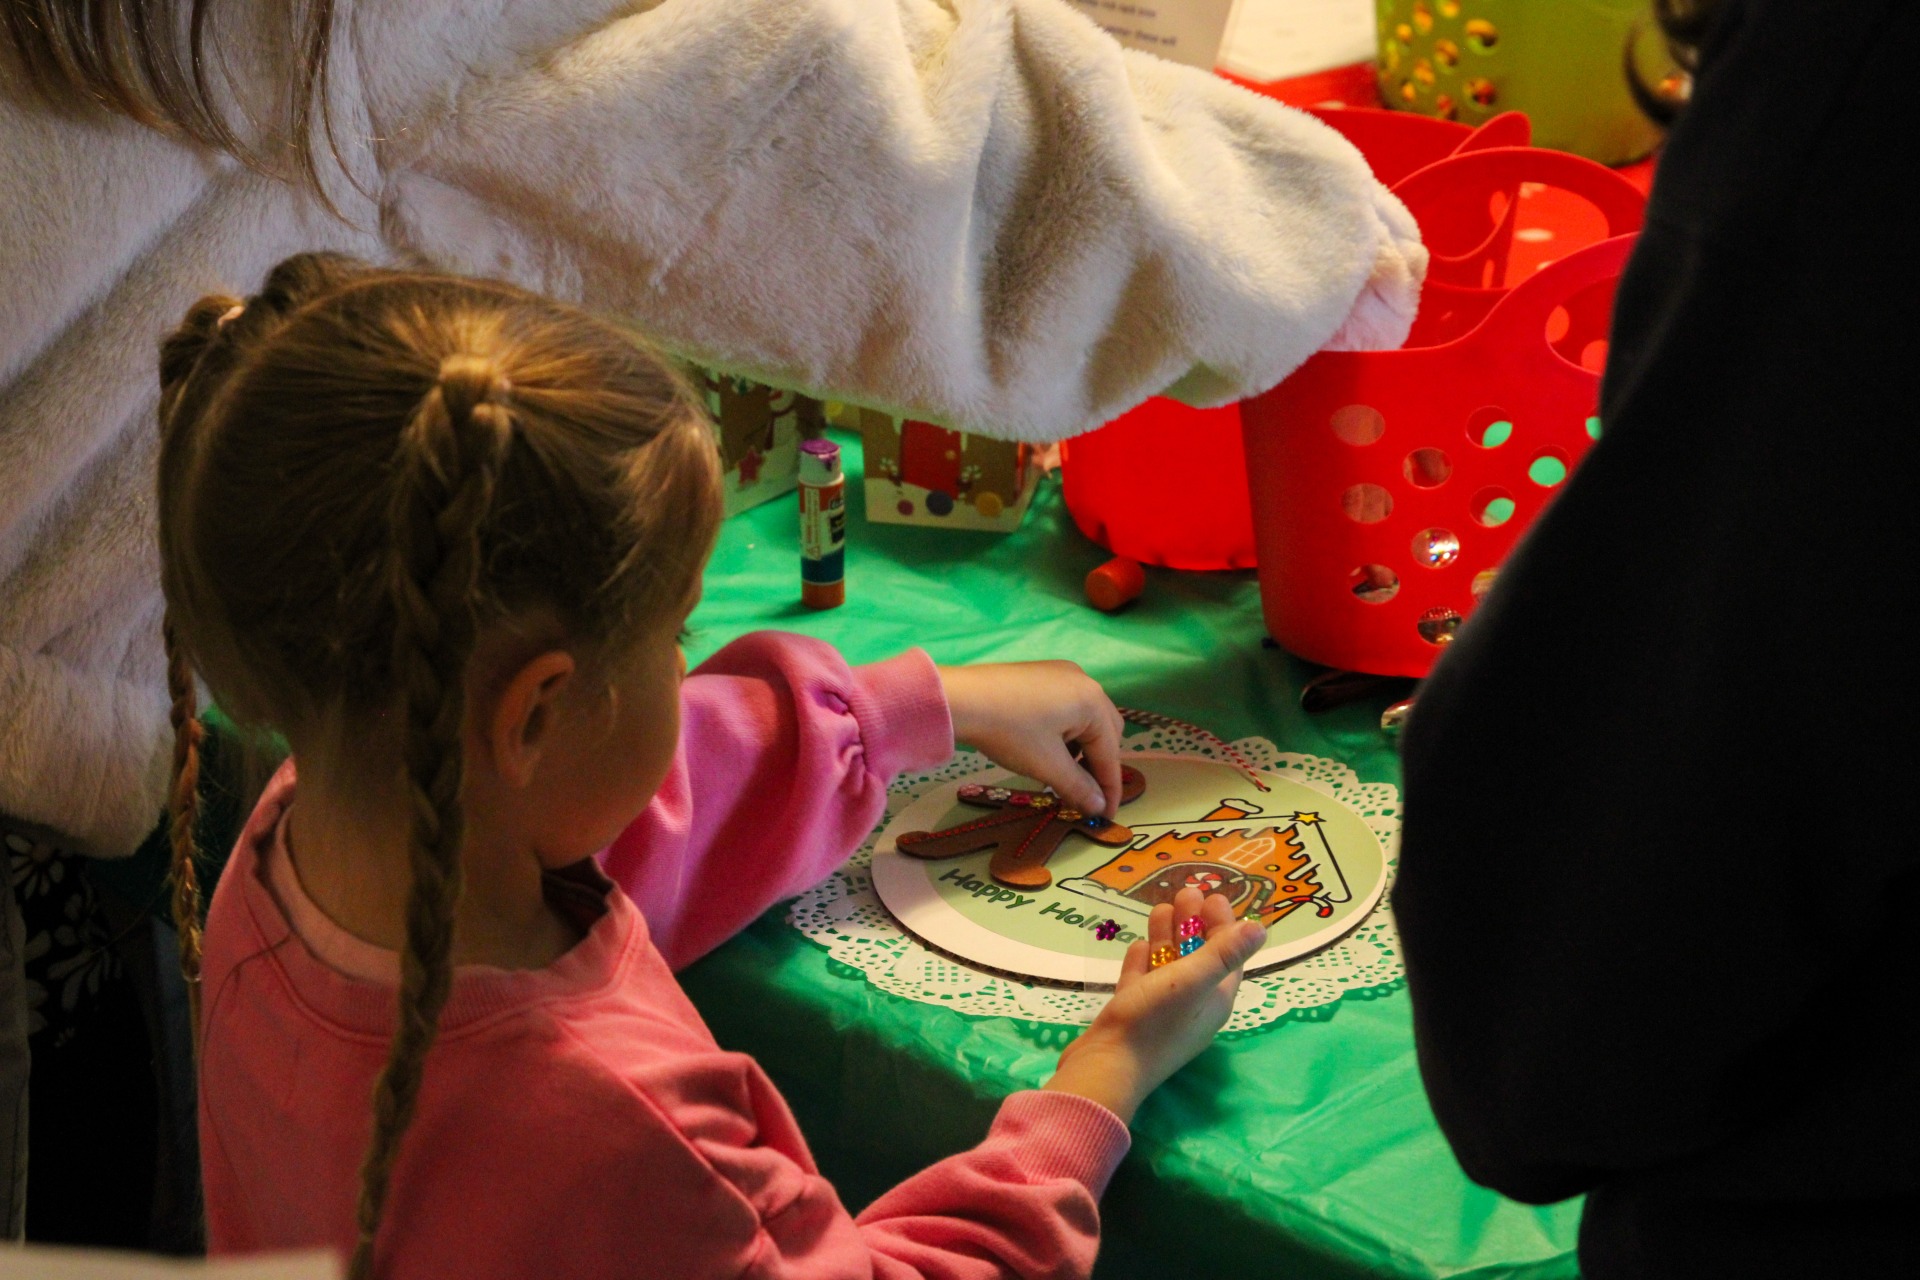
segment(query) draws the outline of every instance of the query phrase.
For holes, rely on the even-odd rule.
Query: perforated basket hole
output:
[[[1396,574],[1385,566],[1374,564],[1366,564],[1354,569],[1349,576],[1349,586],[1353,595],[1364,603],[1377,605],[1386,603],[1394,598],[1400,588],[1400,582]]]
[[[1403,461],[1403,472],[1407,480],[1416,487],[1427,489],[1436,488],[1444,484],[1451,476],[1453,467],[1450,459],[1444,451],[1437,448],[1425,447],[1411,451]]]
[[[1363,482],[1351,486],[1343,492],[1341,500],[1343,513],[1350,519],[1362,524],[1374,524],[1386,520],[1393,510],[1392,494],[1382,486]]]
[[[1476,492],[1469,503],[1470,514],[1477,523],[1486,528],[1497,528],[1512,518],[1515,510],[1514,500],[1507,490],[1498,486],[1488,486]]]
[[[1492,588],[1498,576],[1498,568],[1482,569],[1476,573],[1471,581],[1470,590],[1472,595],[1476,602],[1482,600]]]
[[[1434,646],[1441,647],[1451,643],[1462,621],[1461,615],[1449,607],[1434,607],[1422,613],[1416,623],[1416,629],[1421,639]]]
[[[1425,567],[1437,569],[1448,567],[1456,561],[1460,552],[1460,542],[1455,534],[1444,528],[1435,527],[1421,530],[1412,540],[1412,552],[1417,563]]]
[[[1569,470],[1566,457],[1557,450],[1545,450],[1535,457],[1529,465],[1527,475],[1533,483],[1543,488],[1552,488],[1562,483],[1567,477]]]
[[[1603,430],[1602,419],[1598,416],[1589,416],[1585,421],[1586,432],[1592,440],[1597,441],[1601,438]]]
[[[1475,411],[1468,417],[1466,431],[1468,441],[1475,446],[1488,449],[1498,448],[1508,442],[1514,431],[1512,416],[1505,409],[1495,406],[1485,406]]]
[[[1383,436],[1385,429],[1384,417],[1377,409],[1366,405],[1349,405],[1335,411],[1330,417],[1330,426],[1337,438],[1348,445],[1363,446],[1375,443]]]

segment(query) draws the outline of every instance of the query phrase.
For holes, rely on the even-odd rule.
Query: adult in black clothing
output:
[[[1403,869],[1397,889],[1422,1070],[1440,1123],[1469,1176],[1519,1199],[1543,1203],[1587,1193],[1579,1250],[1587,1279],[1914,1276],[1920,1257],[1920,862],[1912,809],[1920,774],[1902,667],[1915,651],[1915,484],[1920,481],[1920,217],[1901,187],[1920,158],[1912,104],[1920,9],[1912,0],[1727,0],[1704,41],[1695,88],[1663,154],[1646,227],[1620,289],[1601,405],[1606,432],[1425,685],[1406,733]]]

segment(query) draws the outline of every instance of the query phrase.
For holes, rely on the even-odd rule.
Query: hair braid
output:
[[[195,836],[203,728],[196,714],[196,697],[193,672],[170,617],[163,624],[174,746],[169,804],[169,829],[173,885],[172,914],[177,930],[180,967],[186,985],[196,1046],[200,1023],[201,922]]]
[[[357,1280],[373,1275],[374,1245],[400,1143],[414,1113],[427,1054],[436,1036],[438,1017],[450,994],[455,910],[462,887],[464,676],[477,629],[476,602],[482,567],[479,538],[512,437],[512,421],[503,403],[506,383],[486,357],[453,354],[441,362],[438,381],[401,433],[388,521],[391,540],[389,588],[394,609],[393,671],[404,697],[404,769],[408,795],[412,884],[407,905],[398,1023],[386,1066],[375,1088],[375,1132],[364,1163],[351,1274]]]
[[[193,669],[169,608],[162,623],[174,745],[168,801],[172,917],[176,927],[180,970],[186,986],[194,1044],[198,1045],[201,1005],[201,900],[195,844],[203,727],[198,719]],[[238,301],[218,294],[199,298],[180,323],[161,343],[159,363],[161,394],[159,421],[163,440],[191,415],[175,412],[193,390],[194,383],[221,334],[221,319]]]

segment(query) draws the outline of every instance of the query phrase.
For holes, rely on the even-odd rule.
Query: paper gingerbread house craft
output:
[[[1039,471],[1032,445],[970,434],[869,409],[849,407],[841,420],[855,419],[863,440],[867,517],[871,521],[1005,532],[1019,527],[1037,486]]]
[[[1176,825],[1149,838],[1142,836],[1089,875],[1063,881],[1058,888],[1095,899],[1108,908],[1144,915],[1160,902],[1171,902],[1182,887],[1225,895],[1237,915],[1270,926],[1305,906],[1324,919],[1352,896],[1318,813],[1301,811],[1286,817],[1224,827],[1256,816],[1260,806],[1243,800],[1226,800],[1186,830]]]
[[[722,463],[725,510],[729,516],[796,489],[799,441],[824,435],[826,420],[823,403],[795,392],[782,390],[741,377],[698,370],[695,377],[715,425]]]
[[[1052,882],[1046,863],[1068,835],[1079,835],[1104,845],[1123,846],[1133,843],[1133,832],[1120,824],[1061,805],[1053,793],[967,783],[955,793],[962,803],[996,811],[984,818],[938,832],[909,832],[895,838],[899,853],[930,860],[992,850],[989,871],[995,881],[1014,888],[1043,888]],[[1145,790],[1144,775],[1131,767],[1122,767],[1122,805],[1138,798]]]

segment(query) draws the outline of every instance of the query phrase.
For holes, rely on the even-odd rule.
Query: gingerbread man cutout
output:
[[[967,783],[958,789],[957,798],[965,804],[998,810],[986,818],[937,832],[913,832],[900,835],[895,842],[900,853],[923,859],[954,857],[991,849],[990,873],[995,881],[1013,888],[1042,889],[1052,882],[1045,864],[1068,834],[1079,834],[1107,846],[1125,846],[1133,840],[1133,832],[1120,824],[1061,805],[1053,793]],[[1143,794],[1146,780],[1137,769],[1122,767],[1122,805]]]

